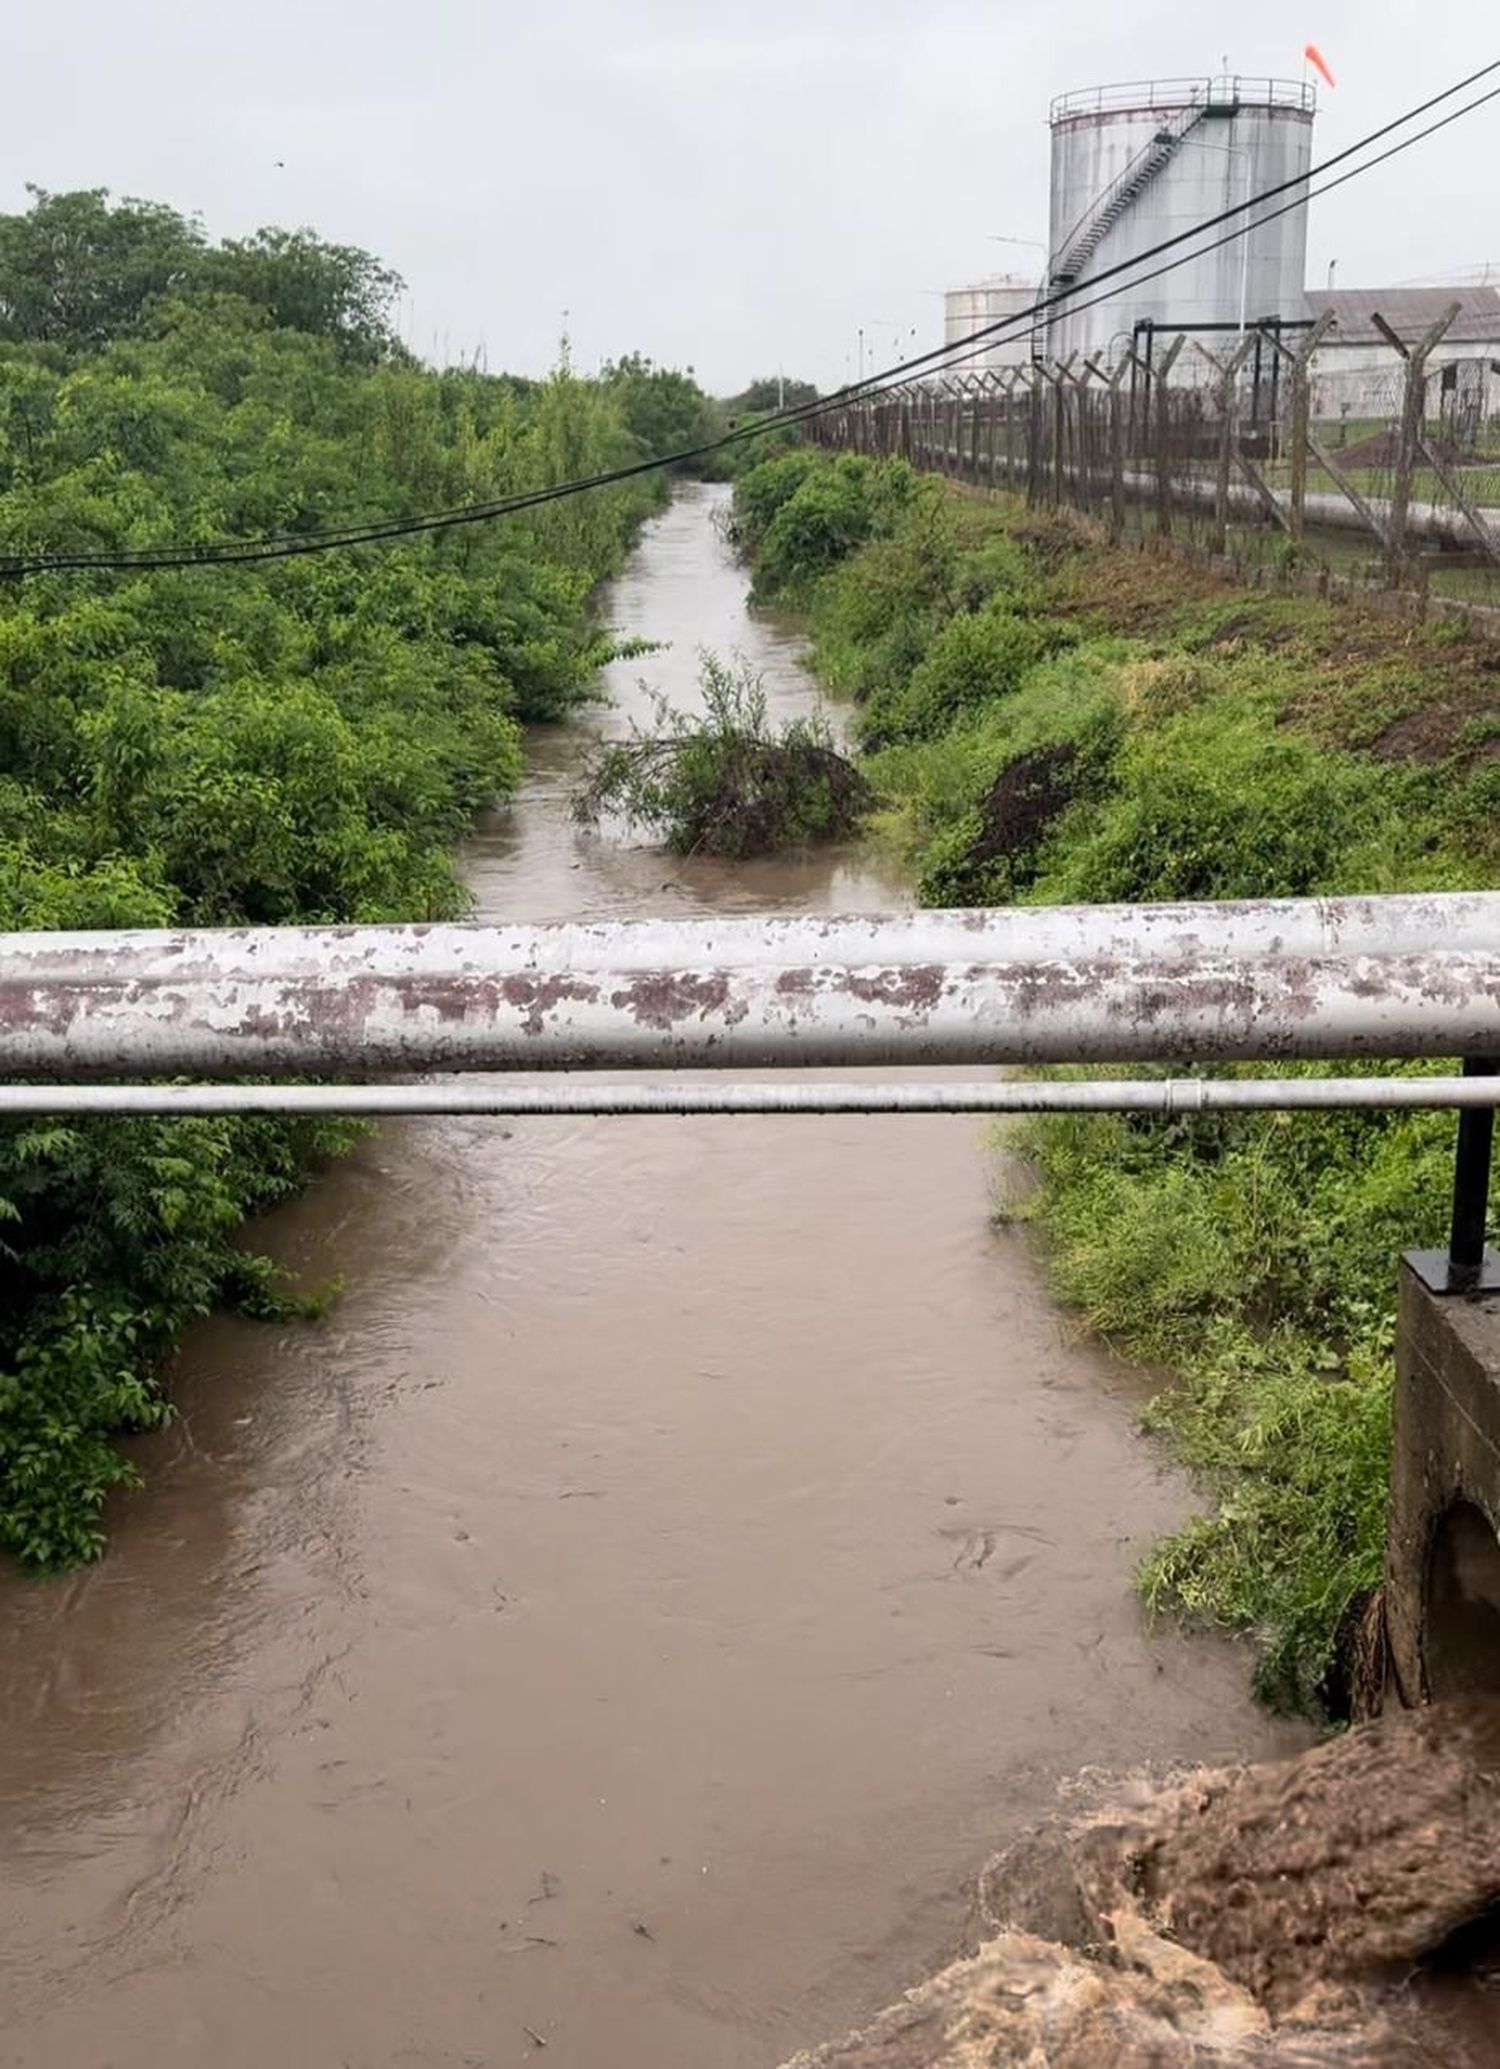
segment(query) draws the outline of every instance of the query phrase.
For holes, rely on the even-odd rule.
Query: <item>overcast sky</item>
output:
[[[1270,0],[1211,9],[1177,0],[761,0],[734,7],[677,0],[266,0],[240,7],[181,0],[10,0],[1,207],[23,207],[26,181],[55,189],[99,185],[199,212],[213,234],[238,234],[265,222],[300,225],[377,251],[409,282],[402,329],[423,356],[461,358],[483,346],[491,369],[546,370],[566,318],[579,364],[633,349],[686,365],[721,393],[778,368],[831,386],[851,374],[860,325],[883,362],[914,330],[924,346],[940,337],[941,287],[1001,269],[1030,270],[1041,254],[988,239],[1046,237],[1047,101],[1058,91],[1112,80],[1233,70],[1300,77],[1308,37],[1320,44],[1339,81],[1322,99],[1314,152],[1318,159],[1500,52],[1500,16],[1491,0],[1453,0],[1424,19],[1403,0]],[[1435,279],[1500,257],[1500,101],[1313,209],[1308,270],[1319,281],[1335,256],[1341,287]]]

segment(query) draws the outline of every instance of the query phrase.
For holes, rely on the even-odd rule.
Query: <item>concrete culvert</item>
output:
[[[1475,1504],[1459,1501],[1446,1511],[1434,1531],[1427,1573],[1424,1653],[1428,1693],[1435,1700],[1467,1693],[1500,1693],[1500,1541],[1489,1518]]]

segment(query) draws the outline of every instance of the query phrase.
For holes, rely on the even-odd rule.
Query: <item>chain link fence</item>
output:
[[[1353,350],[1328,339],[1323,321],[1298,334],[1258,327],[1240,335],[1150,334],[1113,365],[1071,361],[942,376],[852,401],[815,422],[815,436],[837,448],[905,458],[917,467],[1044,505],[1069,505],[1098,519],[1116,539],[1147,536],[1184,542],[1244,573],[1414,594],[1425,603],[1500,608],[1500,362],[1472,348],[1439,350],[1456,310],[1422,337]]]

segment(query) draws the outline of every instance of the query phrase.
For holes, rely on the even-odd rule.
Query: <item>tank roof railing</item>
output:
[[[1211,108],[1225,105],[1284,108],[1310,113],[1316,109],[1316,89],[1310,81],[1223,74],[1219,75],[1111,83],[1058,95],[1051,103],[1049,119],[1052,123],[1076,117],[1185,106],[1202,102]]]

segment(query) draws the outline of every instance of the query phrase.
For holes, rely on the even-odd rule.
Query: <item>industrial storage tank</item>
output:
[[[1099,87],[1061,96],[1053,104],[1048,288],[1077,290],[1047,321],[1046,357],[1100,356],[1113,365],[1129,347],[1137,327],[1149,323],[1171,331],[1196,327],[1208,347],[1222,344],[1244,323],[1304,316],[1307,207],[1267,219],[1293,195],[1286,194],[1204,238],[1208,243],[1248,220],[1249,234],[1175,266],[1154,280],[1132,287],[1129,276],[1089,289],[1101,275],[1256,194],[1308,176],[1316,95],[1310,83],[1223,76]],[[1172,252],[1141,267],[1151,272],[1180,255]]]
[[[1033,308],[1040,296],[1037,284],[1009,275],[998,275],[970,285],[947,290],[945,294],[945,345],[956,346],[979,332]],[[980,347],[956,354],[952,363],[954,373],[972,373],[1025,365],[1035,356],[1032,326],[1028,323],[1015,325]]]

